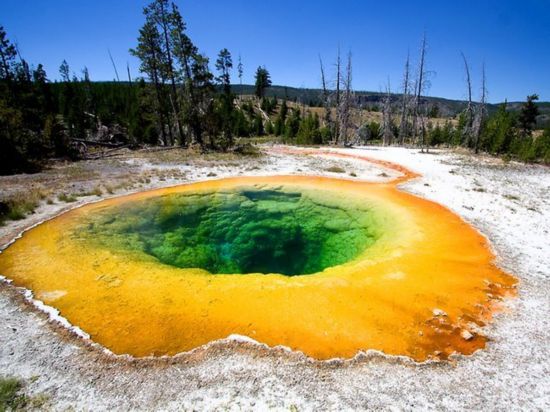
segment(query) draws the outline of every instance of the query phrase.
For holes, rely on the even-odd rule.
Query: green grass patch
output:
[[[23,381],[12,377],[0,377],[0,412],[31,410],[43,410],[47,405],[50,399],[50,398],[47,394],[41,393],[34,396],[27,395],[24,391],[24,385]],[[30,383],[33,383],[39,378],[35,376],[30,379]]]
[[[21,410],[27,406],[29,400],[27,396],[22,393],[22,382],[14,378],[0,378],[0,412],[8,411],[12,411]]]

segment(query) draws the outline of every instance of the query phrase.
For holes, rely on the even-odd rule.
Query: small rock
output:
[[[474,335],[472,333],[465,329],[464,328],[461,332],[461,336],[464,340],[468,341],[472,339],[473,339]]]
[[[436,316],[447,316],[447,313],[440,309],[435,308],[434,310],[433,308],[433,315]]]

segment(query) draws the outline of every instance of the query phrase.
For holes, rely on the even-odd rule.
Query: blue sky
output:
[[[212,59],[222,47],[227,47],[236,58],[241,53],[245,69],[245,83],[253,82],[253,72],[258,65],[265,65],[271,73],[274,83],[300,87],[320,87],[318,55],[322,55],[330,71],[339,45],[345,54],[349,50],[353,52],[354,86],[357,90],[382,90],[389,78],[393,90],[399,88],[407,49],[415,61],[423,31],[427,33],[429,48],[427,59],[428,69],[432,71],[430,95],[452,98],[466,98],[460,50],[469,58],[474,81],[474,92],[478,95],[481,66],[485,60],[490,102],[523,100],[527,94],[538,93],[542,100],[550,101],[550,0],[478,0],[445,1],[287,0],[268,1],[248,0],[176,0],[188,25],[189,34],[198,47]],[[129,61],[133,76],[138,76],[138,62],[128,54],[128,49],[135,46],[138,30],[143,23],[142,8],[148,1],[138,0],[1,0],[0,24],[4,26],[10,38],[18,43],[23,56],[32,63],[42,62],[51,78],[58,78],[58,66],[64,58],[77,74],[87,65],[93,80],[112,80],[114,73],[107,52],[109,48],[121,73]]]

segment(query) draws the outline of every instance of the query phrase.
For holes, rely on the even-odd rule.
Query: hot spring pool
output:
[[[351,261],[363,252],[381,236],[384,226],[384,215],[368,205],[357,202],[342,202],[331,192],[319,192],[291,186],[271,187],[251,186],[205,193],[175,193],[109,208],[91,217],[71,232],[71,236],[86,238],[85,243],[112,250],[139,251],[156,258],[164,264],[183,269],[199,268],[214,274],[232,274],[271,273],[292,276],[312,274]]]
[[[319,359],[354,356],[358,351],[372,349],[423,360],[436,354],[443,358],[454,352],[469,354],[484,346],[486,339],[479,334],[465,340],[463,331],[488,322],[496,299],[506,294],[516,281],[493,265],[493,257],[483,237],[447,209],[397,190],[393,184],[376,184],[326,178],[294,177],[240,178],[198,183],[111,199],[72,210],[29,231],[0,255],[0,274],[33,291],[36,298],[60,310],[61,315],[114,353],[138,356],[173,355],[234,334],[244,335],[271,346],[284,345]]]

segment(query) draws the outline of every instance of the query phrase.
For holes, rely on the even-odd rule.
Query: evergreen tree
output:
[[[273,135],[274,133],[274,127],[272,122],[271,121],[267,121],[265,128],[265,133],[268,135]]]
[[[292,139],[296,137],[300,128],[301,118],[300,110],[296,109],[293,109],[287,119],[285,124],[285,128],[284,135],[286,139]]]
[[[267,88],[271,87],[272,84],[269,72],[267,70],[265,67],[259,67],[256,71],[255,78],[255,93],[258,99],[263,99],[265,95],[265,92]]]
[[[222,133],[223,133],[223,138],[222,145],[225,149],[233,145],[233,127],[232,123],[233,119],[234,99],[231,89],[230,71],[233,66],[231,54],[227,49],[222,49],[219,54],[216,63],[216,68],[218,72],[216,79],[222,90],[219,100],[220,100],[219,109]]]
[[[536,124],[536,120],[539,113],[538,108],[535,103],[540,97],[536,94],[528,96],[526,101],[522,107],[518,120],[519,122],[519,126],[522,132],[522,136],[525,137],[531,136],[533,129]]]
[[[285,132],[285,124],[288,111],[288,108],[286,100],[283,100],[278,116],[276,118],[273,129],[273,133],[277,136],[282,136]]]
[[[155,109],[157,120],[158,128],[162,137],[162,141],[164,145],[168,145],[169,143],[166,133],[167,106],[165,93],[163,85],[163,76],[161,68],[163,64],[161,56],[162,54],[160,34],[155,24],[151,21],[147,21],[139,31],[138,44],[137,48],[129,50],[132,54],[140,59],[140,72],[145,73],[154,87],[156,99],[156,105]]]
[[[170,10],[168,0],[155,0],[144,8],[144,14],[148,23],[154,24],[160,35],[160,55],[162,58],[162,64],[160,67],[165,78],[169,81],[170,87],[168,99],[169,105],[169,109],[172,113],[172,119],[168,118],[168,130],[170,137],[171,143],[173,143],[172,130],[172,120],[174,121],[180,143],[184,144],[184,140],[183,132],[180,121],[180,110],[176,84],[176,70],[174,64],[174,48],[170,37],[174,29],[174,26],[178,18],[179,13],[174,3],[172,5],[172,13]]]
[[[13,76],[13,70],[17,53],[15,46],[11,44],[8,38],[3,26],[0,26],[0,80],[10,80]]]
[[[262,118],[261,114],[257,113],[254,117],[253,122],[253,131],[256,136],[263,136],[264,134],[264,127]]]
[[[192,142],[200,145],[204,144],[203,134],[205,130],[203,126],[208,122],[210,134],[215,132],[214,124],[216,123],[212,117],[215,113],[212,106],[212,100],[214,89],[212,82],[214,78],[208,67],[208,58],[200,53],[186,33],[186,25],[176,5],[172,2],[171,23],[172,21],[171,39],[174,49],[174,56],[179,66],[178,71],[179,78],[183,86],[182,101],[183,121],[192,136]]]
[[[242,137],[249,137],[251,133],[251,126],[243,110],[237,110],[239,109],[233,111],[233,129],[234,135]]]
[[[482,142],[481,147],[490,152],[497,154],[501,154],[508,153],[515,138],[516,134],[515,132],[516,120],[512,113],[507,111],[507,102],[499,106],[499,110],[488,120],[487,125],[483,132],[481,142]]]
[[[317,113],[313,115],[310,112],[300,123],[298,131],[296,135],[298,144],[318,144],[322,143],[321,135],[320,130],[320,123],[319,118]]]

